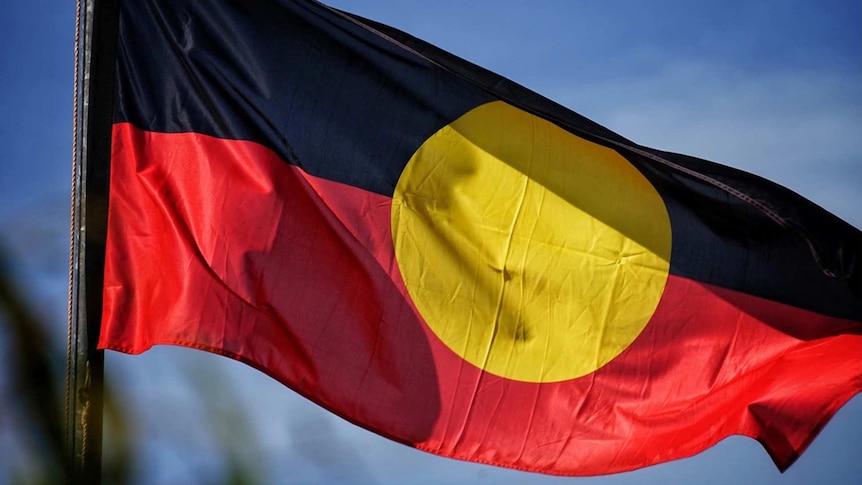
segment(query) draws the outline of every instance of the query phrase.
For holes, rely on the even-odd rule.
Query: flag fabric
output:
[[[157,344],[181,345],[229,356],[257,368],[339,416],[388,438],[443,456],[550,474],[587,475],[619,472],[692,455],[735,433],[759,439],[781,470],[792,463],[841,405],[862,390],[862,233],[799,195],[754,175],[692,157],[642,147],[518,85],[390,27],[306,0],[124,0],[121,5],[114,94],[108,230],[100,348],[138,354]]]

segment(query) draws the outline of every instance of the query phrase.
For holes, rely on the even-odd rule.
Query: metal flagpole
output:
[[[101,478],[103,370],[103,352],[96,349],[100,324],[107,214],[109,161],[113,90],[113,79],[118,20],[118,6],[116,0],[78,0],[75,48],[75,72],[72,203],[71,225],[69,319],[66,380],[66,413],[67,483],[100,484]]]

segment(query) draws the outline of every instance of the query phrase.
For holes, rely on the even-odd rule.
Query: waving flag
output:
[[[137,354],[157,344],[180,345],[222,354],[250,364],[343,418],[397,441],[444,456],[551,474],[586,475],[617,472],[693,455],[733,433],[758,438],[782,470],[791,464],[839,407],[862,389],[862,233],[792,192],[756,176],[699,159],[642,147],[520,86],[389,27],[309,1],[126,1],[122,2],[117,51],[109,213],[101,347]]]

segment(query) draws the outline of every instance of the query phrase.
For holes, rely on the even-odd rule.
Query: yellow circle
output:
[[[545,120],[499,101],[477,107],[430,137],[410,159],[397,184],[393,198],[391,218],[395,255],[408,292],[430,328],[449,348],[474,365],[496,375],[527,382],[555,382],[589,374],[619,355],[642,331],[658,304],[668,275],[671,241],[670,223],[663,200],[646,178],[617,152],[578,137]]]

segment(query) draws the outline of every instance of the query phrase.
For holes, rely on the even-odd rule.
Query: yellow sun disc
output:
[[[450,349],[474,365],[496,375],[527,382],[555,382],[589,374],[619,355],[643,330],[660,300],[668,274],[671,243],[670,223],[663,200],[648,180],[619,153],[575,136],[549,122],[499,101],[475,108],[430,137],[410,159],[397,184],[393,198],[391,219],[395,253],[408,293],[430,328]]]

